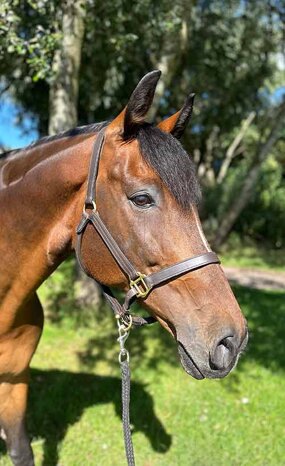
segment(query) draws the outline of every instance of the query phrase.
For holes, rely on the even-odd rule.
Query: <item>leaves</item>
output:
[[[211,209],[203,213],[208,219],[222,215],[222,210],[230,205],[233,194],[237,192],[257,146],[270,129],[280,87],[284,84],[284,8],[279,0],[261,0],[257,2],[228,1],[214,0],[199,2],[182,0],[154,2],[150,0],[139,0],[131,3],[126,0],[88,0],[79,83],[79,99],[78,108],[79,124],[86,124],[111,118],[121,111],[139,79],[147,72],[159,66],[163,68],[163,90],[159,89],[159,117],[168,116],[180,108],[186,96],[192,91],[197,95],[191,131],[184,136],[184,143],[190,153],[195,153],[199,162],[199,171]],[[2,0],[0,7],[0,77],[5,84],[10,84],[10,91],[25,111],[30,111],[38,117],[40,133],[47,133],[49,87],[53,77],[52,62],[54,55],[62,40],[61,21],[63,8],[68,0]],[[257,114],[236,150],[236,156],[232,158],[228,173],[220,188],[215,186],[218,173],[228,150],[240,130],[242,123],[252,111]],[[284,173],[279,151],[272,153]],[[284,187],[284,178],[280,182]]]
[[[21,67],[21,63],[29,65],[25,69],[35,82],[39,79],[48,79],[51,75],[51,66],[54,52],[59,42],[61,36],[57,29],[57,22],[55,19],[55,8],[56,4],[47,0],[30,0],[26,2],[15,0],[2,0],[0,8],[0,55],[2,63],[11,61]]]

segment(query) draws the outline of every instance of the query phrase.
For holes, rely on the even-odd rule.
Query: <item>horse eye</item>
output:
[[[152,198],[147,194],[140,194],[132,197],[131,200],[133,203],[135,205],[139,207],[147,207],[151,206],[154,202]]]

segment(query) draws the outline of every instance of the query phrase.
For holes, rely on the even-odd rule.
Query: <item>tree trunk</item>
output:
[[[63,0],[62,27],[62,40],[60,48],[55,53],[52,66],[53,70],[53,79],[50,88],[50,92],[49,99],[50,103],[49,116],[49,134],[52,135],[76,126],[77,122],[78,81],[81,57],[81,53],[84,31],[84,23],[87,0],[82,0],[79,2],[71,0]]]
[[[170,85],[173,78],[176,74],[177,69],[182,61],[187,51],[189,40],[189,21],[191,10],[190,5],[187,4],[181,13],[185,16],[181,20],[181,26],[178,34],[166,35],[162,49],[160,59],[154,63],[155,68],[161,70],[162,74],[157,86],[153,102],[148,115],[150,120],[154,120],[158,111],[160,102],[164,95],[166,90]]]
[[[228,235],[239,216],[250,200],[254,188],[257,182],[262,164],[268,156],[273,146],[279,138],[279,131],[284,123],[285,111],[285,100],[280,106],[277,112],[277,114],[273,121],[273,126],[266,141],[258,148],[244,183],[240,191],[239,195],[231,206],[231,207],[225,214],[221,222],[215,238],[212,244],[214,249],[218,250]]]
[[[204,184],[210,187],[215,185],[215,175],[213,167],[213,161],[214,157],[213,153],[214,149],[217,144],[217,138],[220,131],[219,127],[215,125],[211,131],[209,136],[206,142],[206,149],[203,162],[198,164],[198,177],[200,180],[204,179]]]
[[[53,61],[53,79],[50,87],[49,102],[50,100],[49,117],[49,134],[53,135],[77,126],[77,108],[81,54],[84,32],[84,23],[86,12],[87,0],[76,1],[70,0],[64,0],[61,25],[62,41],[60,48],[55,53]],[[78,306],[91,306],[98,307],[101,301],[101,291],[94,281],[85,275],[77,264],[76,269],[77,278],[74,284],[75,290],[75,298]]]

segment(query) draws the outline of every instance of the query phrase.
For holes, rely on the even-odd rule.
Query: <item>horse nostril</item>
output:
[[[229,336],[220,340],[219,342],[213,350],[213,351],[210,355],[210,361],[209,361],[211,369],[216,370],[222,370],[227,369],[235,357],[237,353],[237,349],[234,343],[234,336]]]

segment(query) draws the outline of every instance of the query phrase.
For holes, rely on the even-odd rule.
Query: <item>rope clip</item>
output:
[[[117,321],[119,337],[118,336],[117,340],[119,343],[120,347],[120,351],[118,357],[119,363],[121,364],[125,361],[129,362],[129,353],[125,347],[125,343],[129,335],[132,324],[132,318],[129,314],[129,317],[128,315],[129,321],[124,320],[121,316],[117,315],[116,317]]]

